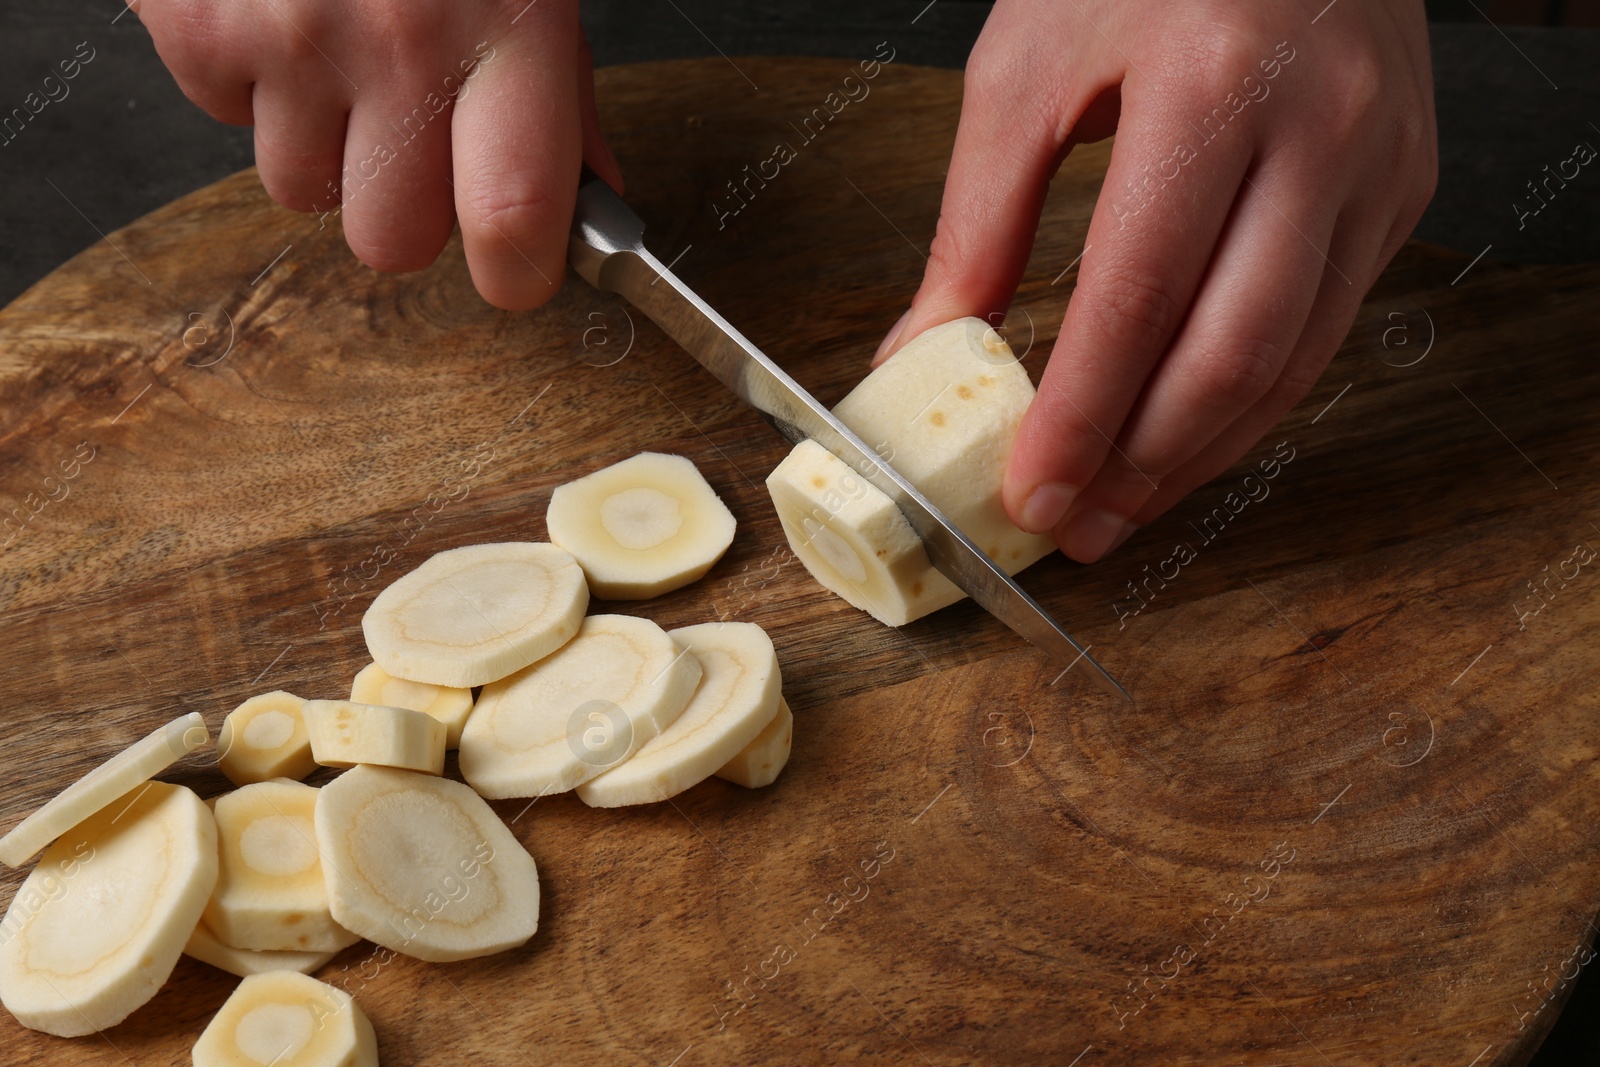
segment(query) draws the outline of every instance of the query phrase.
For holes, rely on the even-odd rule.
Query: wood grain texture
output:
[[[382,277],[353,261],[336,227],[273,207],[248,172],[177,201],[83,253],[0,313],[0,500],[15,518],[0,560],[2,826],[156,723],[194,709],[215,726],[238,701],[268,688],[339,697],[366,658],[358,618],[379,587],[439,549],[486,540],[540,538],[552,487],[644,448],[680,452],[696,462],[741,522],[734,548],[703,582],[633,609],[671,627],[721,617],[760,622],[776,640],[796,721],[793,761],[776,786],[752,793],[714,780],[653,808],[592,812],[571,796],[496,805],[541,865],[544,922],[527,948],[464,964],[373,963],[369,945],[346,950],[320,976],[351,988],[377,1027],[385,1063],[1031,1063],[1512,1064],[1524,1062],[1559,1008],[1600,904],[1599,681],[1600,561],[1550,583],[1542,611],[1529,588],[1599,538],[1595,267],[1507,268],[1440,253],[1410,246],[1381,280],[1333,367],[1305,403],[1246,460],[1093,568],[1047,559],[1024,581],[1139,698],[1113,704],[966,604],[893,632],[819,589],[787,552],[761,482],[786,445],[646,321],[574,279],[540,312],[503,314],[477,300],[455,242],[427,272]],[[959,74],[891,65],[810,144],[790,129],[853,69],[841,60],[738,60],[761,92],[721,59],[602,70],[599,99],[653,248],[826,402],[847,392],[923,271],[960,99]],[[178,1065],[234,981],[186,959],[156,1001],[101,1039],[61,1042],[0,1021],[7,1063]],[[1036,375],[1054,337],[1108,152],[1078,150],[1058,177],[1008,332]],[[783,139],[798,155],[721,228],[712,201]],[[1196,556],[1133,616],[1127,590],[1183,542]],[[1283,440],[1293,452],[1260,499],[1240,506],[1245,476]],[[213,796],[226,782],[199,755],[168,776]]]

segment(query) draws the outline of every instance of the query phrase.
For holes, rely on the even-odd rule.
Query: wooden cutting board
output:
[[[819,589],[787,551],[761,482],[786,445],[642,317],[575,279],[542,311],[502,314],[474,296],[457,243],[420,275],[378,276],[351,258],[336,225],[277,209],[246,172],[185,198],[95,243],[0,314],[0,497],[12,519],[0,557],[1,827],[158,722],[197,710],[214,726],[243,698],[268,688],[339,697],[366,658],[358,620],[378,588],[438,550],[479,541],[540,538],[554,485],[646,448],[692,457],[739,518],[737,543],[704,582],[631,609],[671,627],[720,617],[760,622],[777,642],[796,723],[793,761],[776,786],[754,793],[713,780],[652,808],[593,812],[571,796],[496,805],[539,862],[545,902],[539,934],[522,950],[459,964],[377,963],[363,943],[320,972],[357,994],[390,1064],[1031,1063],[1513,1064],[1527,1060],[1588,955],[1599,898],[1600,582],[1598,459],[1597,267],[1498,267],[1414,246],[1383,277],[1332,368],[1304,404],[1250,457],[1097,566],[1045,560],[1025,582],[1138,697],[1114,703],[966,604],[894,632]],[[743,330],[830,404],[848,390],[920,279],[958,113],[960,74],[890,64],[807,141],[803,122],[856,67],[843,60],[718,59],[601,70],[600,102],[654,248]],[[0,1023],[8,1063],[178,1064],[234,981],[185,959],[157,1000],[103,1037],[66,1042]],[[1065,305],[1108,149],[1079,149],[1058,176],[1008,334],[1037,375]],[[737,205],[726,188],[783,142],[795,157]],[[200,752],[168,776],[211,796],[226,785]],[[1265,482],[1244,477],[1275,450],[1291,457]],[[1172,576],[1177,544],[1195,556]]]

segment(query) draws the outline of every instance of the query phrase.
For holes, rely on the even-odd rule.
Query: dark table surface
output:
[[[6,0],[0,4],[0,117],[9,114],[65,60],[79,60],[77,76],[0,149],[0,305],[9,301],[73,254],[150,210],[253,163],[251,131],[219,125],[186,101],[167,74],[136,17],[123,14],[122,0],[80,0],[57,5]],[[1432,42],[1441,153],[1439,190],[1415,236],[1468,255],[1523,262],[1600,262],[1600,173],[1585,171],[1539,214],[1520,223],[1514,205],[1526,197],[1526,184],[1570,155],[1578,141],[1600,147],[1600,31],[1479,24],[1434,24]],[[585,0],[584,20],[598,66],[691,56],[768,54],[861,57],[892,35],[901,62],[960,68],[987,12],[987,4],[969,2],[800,0],[731,4],[700,0]],[[1580,980],[1560,1021],[1534,1063],[1540,1067],[1600,1062],[1600,979],[1591,967]]]

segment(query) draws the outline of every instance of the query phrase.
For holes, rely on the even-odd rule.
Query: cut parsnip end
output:
[[[687,705],[703,673],[697,659],[652,621],[624,615],[596,615],[585,619],[577,637],[553,655],[508,678],[485,686],[461,738],[460,766],[463,776],[482,796],[493,798],[541,796],[566,791],[621,762],[673,722]]]
[[[731,545],[736,520],[691,461],[682,456],[645,452],[561,486],[554,490],[547,512],[547,525],[552,541],[571,552],[583,568],[592,594],[601,599],[646,599],[686,585],[703,576]]]
[[[320,968],[335,956],[337,952],[259,951],[235,948],[222,942],[209,928],[202,917],[183,948],[183,954],[239,977],[275,971],[292,971],[308,974]]]
[[[787,763],[792,745],[793,715],[785,700],[780,700],[778,712],[764,730],[748,745],[716,773],[717,777],[748,788],[759,788],[772,784]]]
[[[374,662],[362,669],[353,680],[350,700],[359,703],[404,708],[427,714],[445,724],[447,730],[446,749],[458,748],[461,731],[473,707],[472,689],[440,686],[393,677]]]
[[[752,741],[776,715],[781,695],[781,674],[772,641],[757,624],[730,622],[702,624],[668,631],[674,642],[692,651],[704,674],[688,705],[678,718],[624,761],[575,788],[581,800],[592,807],[611,807],[660,801],[677,794],[716,773]]]
[[[451,780],[386,768],[360,765],[322,788],[314,820],[335,920],[383,947],[427,961],[442,962],[486,955],[522,944],[536,932],[540,899],[536,863],[491,808],[472,789]]]
[[[146,782],[83,821],[49,848],[18,891],[0,927],[0,999],[23,1026],[64,1037],[80,1036],[114,1026],[154,996],[170,975],[215,885],[218,868],[217,836],[212,814],[191,790],[161,782]]]
[[[888,625],[899,626],[962,598],[960,590],[932,566],[922,543],[892,500],[853,472],[847,464],[812,440],[801,441],[765,481],[791,549],[821,585]]]
[[[365,614],[362,623],[367,646],[377,664],[393,677],[450,687],[474,687],[502,678],[553,652],[576,633],[587,606],[589,594],[580,565],[565,550],[546,543],[512,542],[467,546],[438,553],[379,593]]]
[[[300,783],[264,782],[242,788],[217,799],[214,809],[220,848],[220,864],[217,884],[205,911],[205,924],[228,946],[259,951],[336,952],[360,939],[333,921],[314,829],[314,813],[320,790]]]
[[[892,464],[1001,568],[1013,575],[1054,549],[1050,537],[1025,533],[1010,522],[1000,495],[1011,444],[1035,392],[1026,372],[997,333],[979,318],[964,318],[925,331],[866,377],[835,409],[836,416],[865,440],[874,442]],[[902,625],[961,598],[960,591],[930,566],[910,527],[891,500],[813,442],[801,442],[767,482],[792,548],[821,584],[890,625]]]
[[[277,778],[302,779],[316,768],[303,718],[304,699],[284,691],[275,691],[249,698],[227,716],[218,737],[218,766],[235,785],[241,786]]]
[[[192,712],[156,730],[86,774],[17,825],[0,840],[0,861],[13,868],[20,866],[52,842],[101,809],[125,795],[209,740],[209,733],[201,715]]]
[[[250,975],[243,980],[209,1023],[192,1049],[195,1067],[378,1067],[376,1037],[370,1022],[348,993],[291,970]]]
[[[346,768],[361,764],[371,764],[439,774],[443,769],[447,730],[444,723],[424,713],[401,708],[334,700],[311,700],[306,702],[305,717],[314,759],[323,766]]]

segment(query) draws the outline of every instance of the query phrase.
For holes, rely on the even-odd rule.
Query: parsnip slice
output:
[[[445,724],[447,729],[446,748],[458,748],[460,735],[474,704],[471,689],[440,686],[393,677],[373,662],[361,670],[352,682],[350,700],[358,703],[405,708],[427,714]]]
[[[282,971],[246,976],[204,1030],[193,1049],[193,1067],[377,1067],[378,1058],[375,1033],[368,1019],[349,994],[298,972]]]
[[[259,695],[246,700],[226,717],[218,737],[218,766],[234,784],[240,786],[277,778],[303,779],[316,768],[303,718],[304,699],[282,690]]]
[[[214,810],[221,853],[218,881],[204,913],[206,925],[227,945],[258,951],[336,952],[360,939],[332,919],[313,823],[319,789],[296,782],[261,782],[219,797]]]
[[[510,677],[485,686],[461,739],[460,766],[463,776],[482,796],[493,798],[541,796],[568,790],[632,755],[638,748],[673,722],[687,705],[702,674],[698,660],[652,621],[624,615],[596,615],[585,619],[578,636],[553,655]]]
[[[17,825],[0,840],[0,861],[13,868],[20,866],[53,841],[101,809],[134,789],[209,740],[209,733],[201,714],[189,713],[156,730],[86,774]]]
[[[336,956],[336,952],[257,951],[235,948],[219,940],[202,918],[193,931],[183,949],[183,954],[239,977],[276,971],[294,971],[308,974],[320,968]]]
[[[674,629],[668,633],[678,645],[689,648],[704,671],[692,699],[679,717],[624,761],[576,787],[579,798],[592,807],[611,807],[659,801],[675,795],[714,774],[751,743],[776,714],[781,697],[781,672],[771,640],[759,626],[750,623],[716,622]]]
[[[602,599],[648,599],[700,579],[730,546],[735,530],[735,519],[689,458],[647,451],[554,489],[546,515],[551,541],[571,552],[584,570],[592,595]]]
[[[83,821],[51,846],[17,892],[0,928],[0,1000],[24,1026],[63,1037],[81,1036],[114,1026],[154,996],[169,976],[215,885],[218,867],[217,836],[212,814],[191,790],[161,782],[146,782]]]
[[[537,929],[539,902],[538,873],[533,859],[489,806],[468,787],[447,779],[381,767],[358,766],[322,788],[314,819],[334,916],[339,923],[382,946],[423,960],[443,962],[485,955],[523,944]]]
[[[785,700],[780,700],[778,712],[767,726],[755,739],[717,772],[717,777],[748,788],[759,788],[772,784],[787,763],[791,751],[793,730],[793,715]]]
[[[1001,501],[1001,485],[1012,442],[1035,390],[1004,340],[979,318],[954,320],[924,332],[870,374],[835,409],[835,414],[865,440],[878,443],[886,458],[1003,570],[1016,573],[1054,549],[1049,536],[1027,534],[1011,524]],[[931,566],[905,519],[883,494],[814,443],[802,442],[767,481],[792,548],[821,584],[890,625],[902,625],[962,597],[959,591]]]
[[[394,677],[448,687],[472,687],[505,677],[557,649],[575,634],[586,609],[589,595],[582,571],[570,554],[550,543],[510,542],[467,546],[438,553],[381,591],[364,615],[362,625],[368,648],[377,664]]]
[[[361,704],[352,701],[311,700],[306,702],[305,716],[314,758],[320,765],[342,768],[363,764],[375,764],[438,774],[442,772],[448,730],[444,723],[424,713],[403,708]]]

